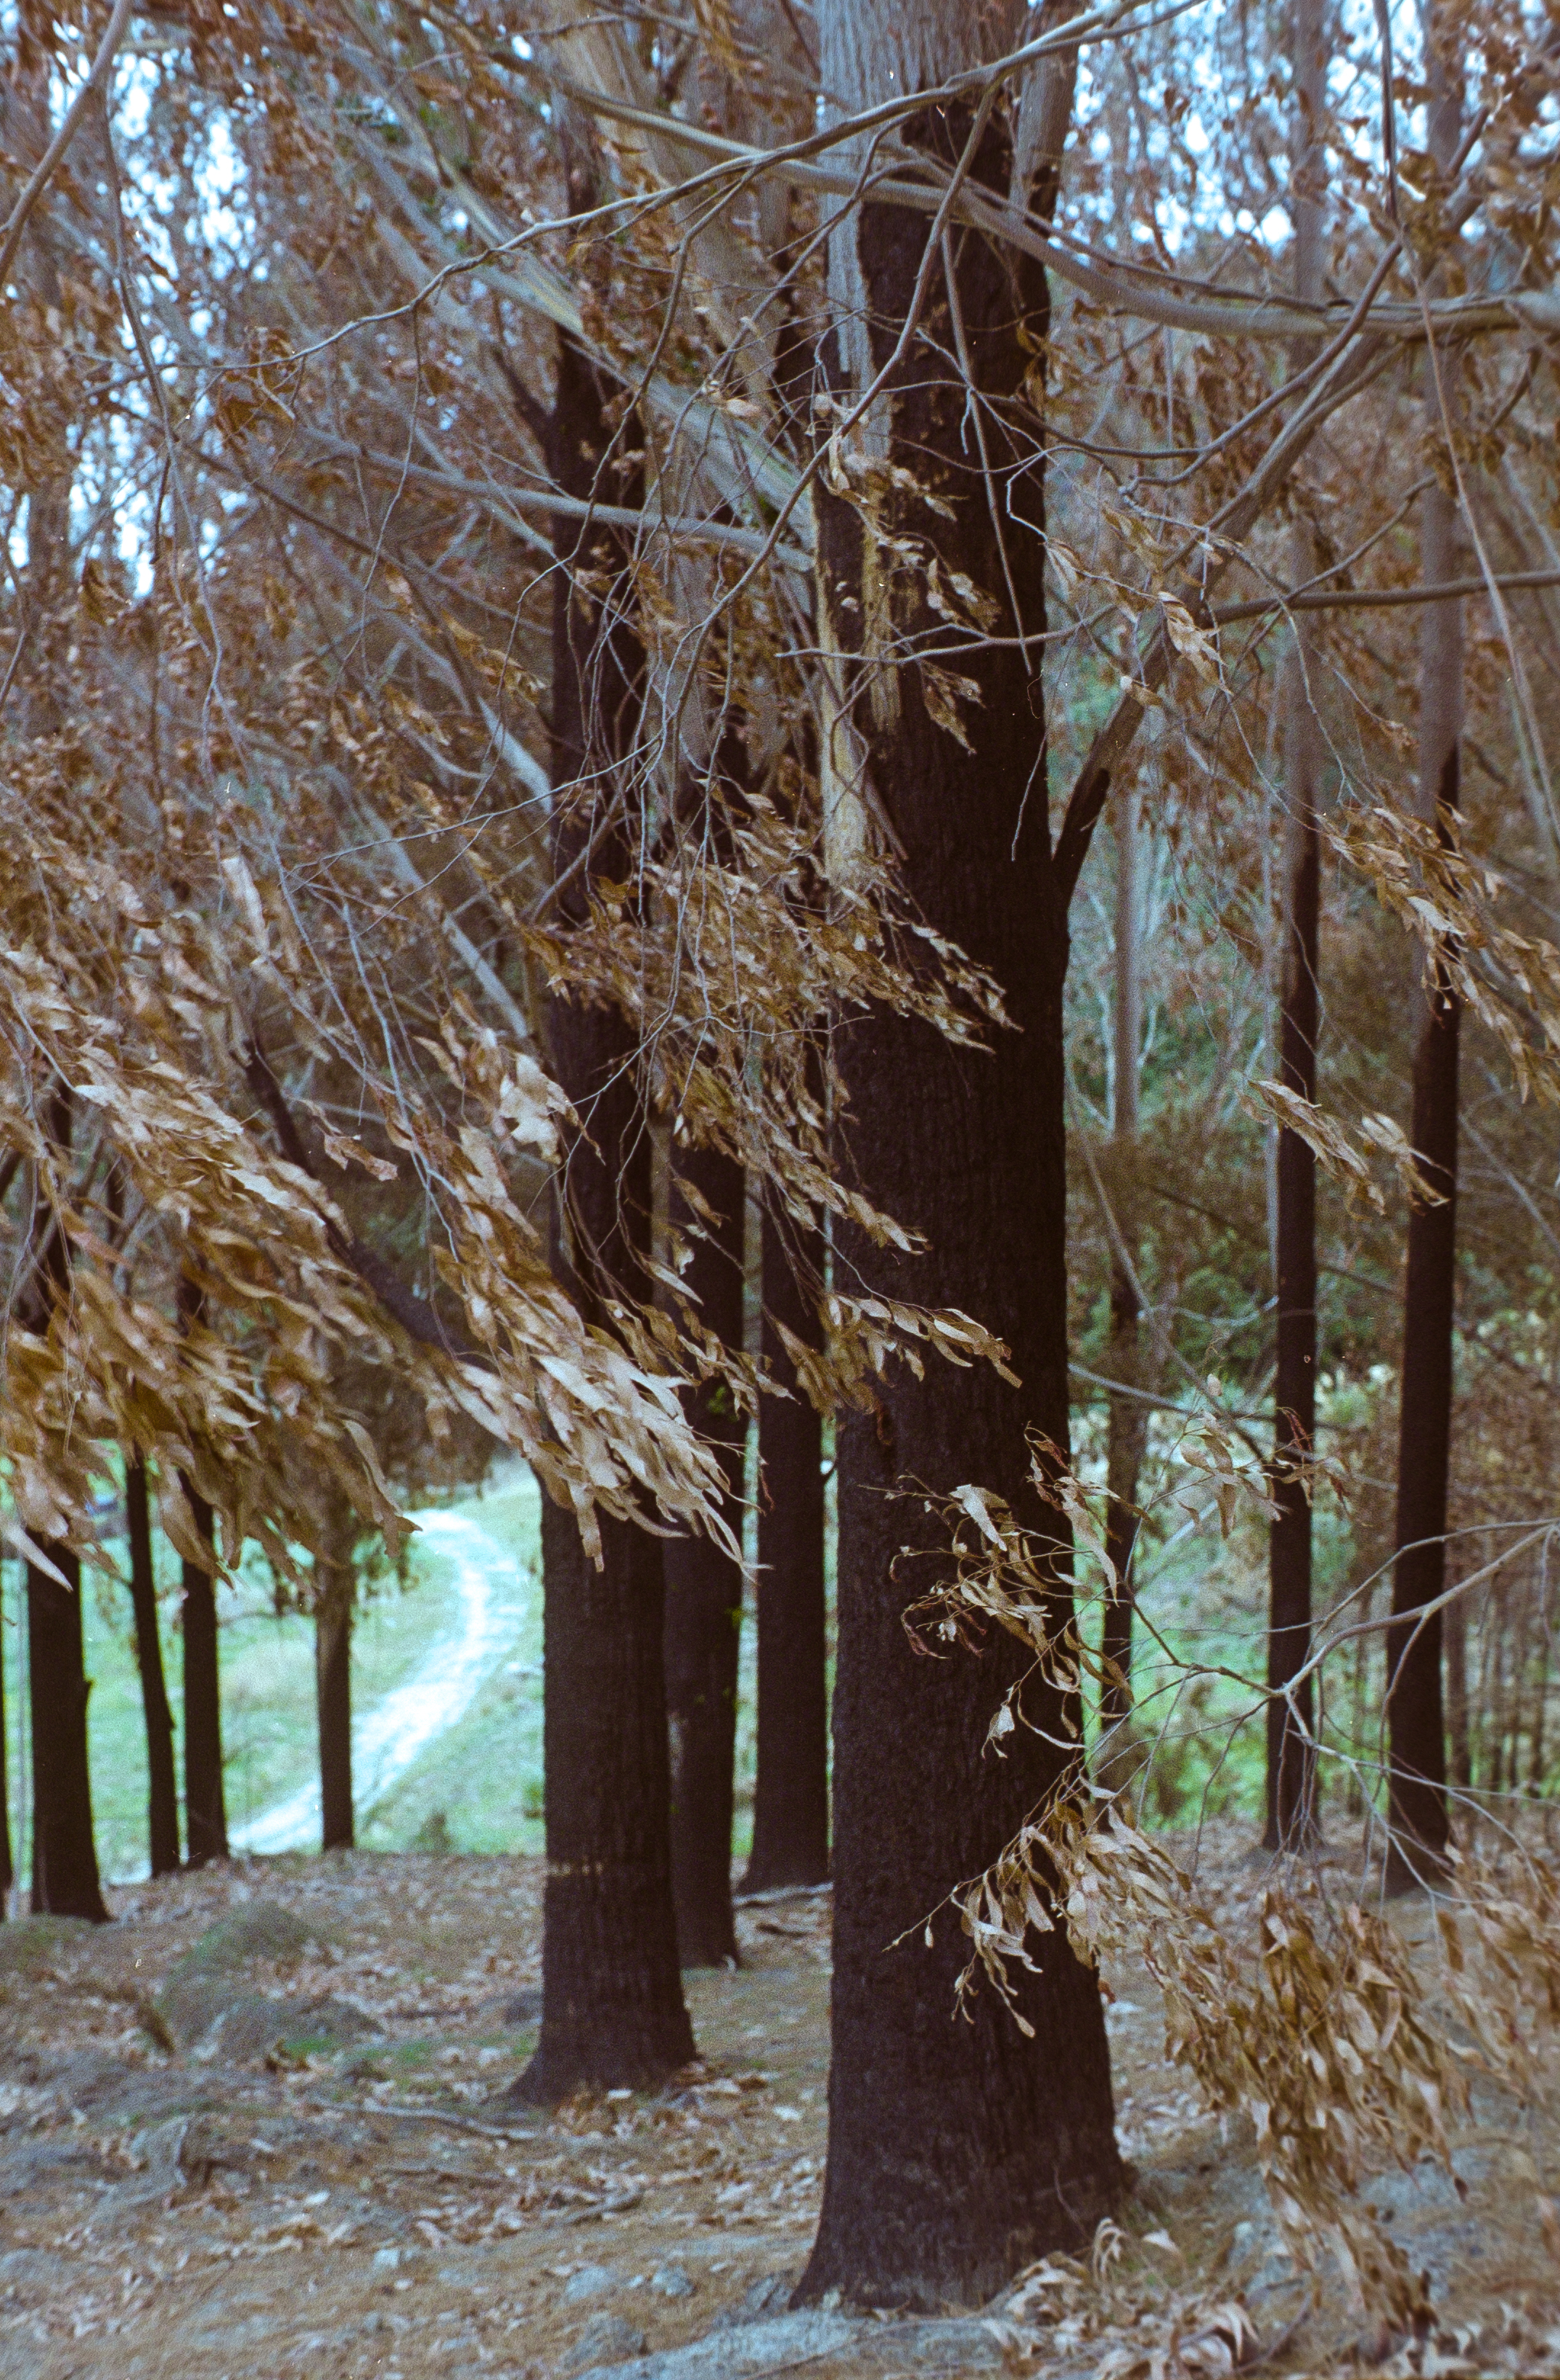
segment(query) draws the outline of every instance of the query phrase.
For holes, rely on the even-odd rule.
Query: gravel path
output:
[[[513,1643],[518,1628],[519,1566],[494,1537],[468,1515],[434,1508],[411,1515],[429,1546],[454,1561],[461,1610],[456,1626],[434,1642],[416,1673],[358,1718],[353,1730],[353,1793],[359,1808],[370,1808],[439,1736],[461,1720],[479,1688]],[[266,1854],[317,1846],[320,1824],[320,1795],[318,1776],[231,1835],[234,1850]]]

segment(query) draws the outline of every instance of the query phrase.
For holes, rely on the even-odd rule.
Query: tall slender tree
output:
[[[1386,1644],[1389,1794],[1386,1888],[1400,1894],[1441,1876],[1448,1838],[1440,1611],[1434,1608],[1445,1583],[1456,1283],[1460,999],[1445,968],[1436,963],[1424,981],[1413,1068],[1411,1140],[1429,1195],[1410,1200],[1407,1250],[1392,1607]],[[1464,682],[1464,625],[1460,600],[1426,604],[1421,626],[1418,800],[1421,817],[1449,844],[1457,832]],[[1433,169],[1445,180],[1459,148],[1463,97],[1460,64],[1452,54],[1453,29],[1442,11],[1426,9],[1425,24],[1430,103],[1427,149]],[[1438,472],[1421,499],[1421,569],[1426,584],[1442,584],[1457,575],[1457,504],[1452,487]],[[1455,397],[1449,357],[1427,358],[1425,407],[1428,437],[1445,455]]]
[[[987,1993],[957,2022],[949,2000],[961,1939],[946,1918],[925,1949],[922,1930],[953,1881],[982,1869],[1068,1765],[1057,1694],[1031,1678],[1008,1759],[982,1753],[994,1702],[1022,1676],[1005,1636],[976,1660],[918,1659],[903,1633],[906,1545],[938,1562],[937,1529],[906,1483],[984,1482],[1040,1529],[1046,1517],[1029,1482],[1025,1425],[1068,1442],[1062,1007],[1068,922],[1050,850],[1037,705],[1044,602],[1040,485],[1018,395],[1047,321],[1045,276],[964,228],[943,234],[912,211],[871,203],[846,217],[830,239],[831,380],[848,419],[882,376],[850,450],[882,494],[869,514],[831,492],[819,507],[819,637],[843,656],[848,726],[861,751],[837,798],[879,808],[898,846],[901,882],[928,921],[993,971],[1019,1030],[999,1032],[990,1055],[958,1052],[927,1027],[876,1011],[840,1032],[852,1159],[871,1193],[925,1240],[922,1251],[884,1250],[848,1228],[837,1246],[840,1286],[974,1313],[1009,1341],[1020,1387],[986,1369],[888,1375],[872,1415],[850,1415],[840,1427],[840,1592],[834,1720],[835,1917],[829,2151],[820,2228],[801,2290],[911,2304],[980,2300],[1032,2255],[1085,2235],[1120,2187],[1100,1989],[1058,1930],[1039,1938],[1020,1991],[1026,2034]],[[909,11],[887,0],[825,0],[817,11],[823,90],[845,110],[927,89],[1011,44],[1022,12],[939,1]],[[914,658],[943,634],[921,577],[895,576],[883,537],[909,540],[1004,607],[1003,638],[960,658],[982,698],[950,695]],[[1011,160],[1000,116],[942,101],[902,123],[901,140],[1002,195]],[[1065,1556],[1058,1548],[1054,1616],[1066,1615]]]
[[[544,1908],[542,2021],[537,2054],[514,2089],[518,2099],[545,2102],[582,2084],[635,2085],[655,2082],[692,2058],[695,2045],[681,1986],[671,1876],[669,1765],[663,1658],[664,1585],[660,1539],[625,1521],[602,1518],[600,1565],[590,1562],[573,1516],[550,1501],[543,1508],[547,1876]],[[585,918],[595,877],[627,876],[629,833],[619,767],[634,737],[643,697],[644,656],[627,603],[626,552],[611,530],[562,514],[555,520],[552,696],[556,909],[563,925]],[[547,1014],[550,1067],[586,1126],[568,1156],[566,1207],[553,1212],[554,1262],[591,1319],[607,1323],[621,1293],[647,1296],[652,1187],[650,1135],[635,1088],[634,1031],[615,1011],[554,998]],[[555,485],[575,502],[591,499],[612,433],[607,408],[618,393],[568,334],[560,334],[553,408],[539,427]],[[571,204],[591,203],[592,178],[577,158],[570,163]],[[640,490],[632,479],[617,501],[637,503]]]
[[[1102,1649],[1106,1666],[1100,1701],[1100,1722],[1107,1743],[1105,1782],[1116,1783],[1125,1772],[1117,1754],[1127,1750],[1119,1736],[1131,1720],[1133,1597],[1132,1568],[1139,1525],[1138,1482],[1146,1439],[1146,1408],[1140,1394],[1142,1302],[1129,1249],[1116,1245],[1111,1258],[1109,1364],[1111,1377],[1121,1384],[1108,1397],[1107,1467],[1107,1553],[1112,1574],[1103,1619]],[[1140,850],[1141,826],[1136,786],[1129,780],[1115,799],[1116,888],[1113,944],[1115,987],[1112,1143],[1131,1168],[1140,1127],[1142,1006]],[[1118,1212],[1118,1231],[1130,1219]]]
[[[774,1213],[765,1205],[761,1236],[762,1350],[769,1376],[785,1393],[761,1400],[758,1428],[756,1768],[752,1850],[744,1882],[748,1892],[821,1883],[828,1875],[826,1522],[821,1418],[800,1387],[780,1328],[805,1345],[816,1337],[817,1322],[798,1271],[800,1264],[822,1277],[822,1245],[815,1239],[793,1249]]]
[[[1276,1342],[1275,1450],[1269,1482],[1276,1512],[1270,1524],[1265,1847],[1298,1849],[1312,1830],[1314,1812],[1313,1694],[1306,1665],[1311,1645],[1312,1545],[1308,1464],[1313,1450],[1317,1352],[1316,1157],[1300,1134],[1280,1127],[1276,1168]],[[1317,1084],[1322,736],[1312,698],[1313,651],[1302,628],[1288,664],[1285,769],[1288,806],[1280,1028],[1280,1078],[1286,1089],[1314,1104]],[[1327,56],[1326,0],[1295,0],[1290,201],[1296,297],[1310,304],[1320,303],[1324,288],[1324,123]],[[1294,583],[1304,585],[1315,572],[1314,541],[1302,517],[1292,534]],[[1310,358],[1304,347],[1293,358],[1298,370]]]
[[[321,1794],[321,1851],[351,1848],[355,1839],[352,1756],[351,1652],[357,1580],[354,1560],[355,1515],[345,1499],[333,1498],[319,1553],[314,1613],[317,1730]]]
[[[42,1548],[51,1566],[27,1565],[29,1681],[31,1735],[32,1842],[32,1912],[106,1922],[96,1856],[90,1778],[87,1719],[90,1682],[85,1675],[79,1558],[66,1543],[51,1540]],[[70,1294],[70,1255],[65,1216],[35,1204],[33,1229],[36,1250],[23,1309],[31,1327],[42,1333],[64,1315]],[[48,1103],[47,1130],[60,1174],[68,1165],[72,1134],[72,1093],[62,1086]]]
[[[181,1482],[202,1554],[199,1560],[187,1553],[182,1559],[181,1637],[182,1641],[186,1840],[187,1864],[196,1868],[228,1856],[221,1719],[221,1692],[216,1583],[218,1568],[212,1508],[187,1477]],[[202,1319],[204,1300],[197,1283],[181,1273],[178,1291],[180,1312],[187,1326]]]
[[[152,1876],[177,1872],[181,1862],[173,1719],[164,1678],[154,1572],[148,1473],[144,1458],[135,1456],[127,1461],[125,1500],[130,1561],[130,1592],[147,1746],[149,1854]]]
[[[187,1863],[194,1868],[228,1856],[223,1755],[214,1521],[212,1505],[186,1482],[186,1493],[204,1555],[199,1561],[186,1555],[182,1564],[181,1633],[182,1638]]]
[[[702,1532],[664,1541],[666,1687],[671,1769],[672,1870],[680,1961],[683,1967],[719,1966],[737,1959],[731,1876],[735,1732],[743,1581],[740,1560]],[[682,1198],[674,1198],[672,1220],[687,1239],[692,1255],[683,1279],[704,1325],[730,1349],[743,1344],[745,1182],[741,1167],[717,1151],[687,1150],[677,1154],[678,1173],[698,1196],[704,1213],[697,1217]],[[718,1378],[687,1393],[689,1417],[700,1436],[718,1448],[727,1483],[724,1502],[735,1540],[741,1543],[745,1423],[726,1383]]]

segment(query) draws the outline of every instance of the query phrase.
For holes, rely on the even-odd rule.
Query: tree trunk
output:
[[[1117,1248],[1111,1261],[1108,1370],[1124,1390],[1109,1393],[1107,1414],[1106,1553],[1114,1575],[1107,1582],[1101,1649],[1106,1667],[1100,1699],[1101,1781],[1109,1788],[1129,1783],[1132,1769],[1131,1747],[1123,1740],[1131,1716],[1132,1563],[1139,1524],[1138,1482],[1146,1439],[1146,1405],[1129,1390],[1139,1385],[1142,1306],[1131,1269]],[[1135,788],[1127,786],[1116,804],[1117,875],[1114,942],[1115,985],[1112,1142],[1130,1156],[1139,1131],[1142,1019],[1138,803]],[[1130,1219],[1119,1211],[1116,1229],[1124,1232]]]
[[[139,1457],[127,1461],[126,1475],[126,1512],[130,1557],[130,1589],[147,1745],[149,1789],[149,1843],[151,1874],[155,1876],[176,1872],[180,1865],[179,1825],[174,1745],[174,1723],[165,1685],[156,1597],[147,1465]]]
[[[1301,1135],[1281,1127],[1277,1153],[1277,1296],[1275,1453],[1269,1488],[1278,1512],[1270,1524],[1266,1849],[1296,1850],[1303,1845],[1314,1829],[1313,1694],[1309,1675],[1297,1689],[1289,1685],[1310,1657],[1312,1566],[1312,1514],[1307,1473],[1314,1444],[1317,1332],[1314,1156]],[[1291,781],[1292,798],[1306,805],[1294,820],[1280,1047],[1282,1084],[1312,1103],[1315,1100],[1320,841],[1314,805]]]
[[[946,1913],[928,1951],[921,1931],[951,1886],[985,1868],[1073,1758],[1053,1747],[1068,1716],[1032,1678],[1024,1707],[1046,1736],[1021,1728],[1003,1760],[983,1750],[993,1709],[1027,1666],[1004,1631],[976,1658],[918,1658],[901,1626],[906,1600],[946,1564],[947,1531],[906,1484],[984,1483],[1037,1529],[1047,1524],[1028,1480],[1027,1423],[1065,1448],[1068,1434],[1062,1005],[1068,929],[1048,849],[1036,647],[973,648],[959,659],[985,698],[960,710],[968,750],[927,711],[945,698],[908,659],[920,640],[943,638],[918,575],[885,580],[890,552],[865,553],[862,515],[832,493],[820,504],[820,639],[855,661],[848,691],[873,789],[902,846],[901,880],[924,917],[995,973],[1019,1029],[994,1034],[991,1054],[958,1052],[929,1027],[877,1011],[840,1033],[854,1166],[870,1193],[928,1244],[920,1255],[878,1248],[856,1229],[840,1232],[839,1263],[853,1291],[970,1311],[1009,1340],[1021,1390],[987,1367],[888,1371],[873,1414],[851,1413],[840,1426],[840,1591],[835,1703],[835,1918],[828,2160],[819,2231],[800,2291],[913,2306],[983,2301],[1030,2258],[1086,2237],[1120,2189],[1100,1987],[1056,1931],[1031,1941],[1035,1971],[1018,1979],[1029,2038],[988,1991],[956,2018],[950,1995],[965,1945]],[[947,245],[959,302],[957,324],[937,261],[923,320],[865,427],[860,452],[902,465],[956,512],[953,523],[901,483],[883,492],[884,531],[916,539],[1003,604],[1005,635],[1043,626],[1043,542],[1028,528],[999,552],[998,520],[1040,517],[1034,448],[996,407],[973,414],[951,356],[961,345],[986,395],[1011,401],[1046,322],[1045,276],[957,230]],[[972,61],[976,38],[1003,46],[1017,25],[946,1],[909,12],[881,0],[831,0],[819,9],[823,85],[847,109],[926,84]],[[928,237],[925,216],[868,205],[835,235],[829,261],[840,377],[852,398],[889,359],[905,322]],[[966,108],[937,109],[908,123],[902,136],[952,164],[972,128]],[[1005,189],[1008,143],[994,124],[975,162],[980,182]],[[972,417],[1002,479],[999,499],[981,484]],[[1059,1573],[1052,1618],[1061,1625],[1070,1600]]]
[[[574,1517],[548,1500],[542,1513],[547,1875],[544,1909],[542,2024],[537,2054],[513,2091],[519,2100],[548,2101],[582,2085],[646,2086],[662,2080],[695,2055],[679,1972],[670,1846],[670,1785],[663,1658],[662,1542],[632,1524],[603,1518],[600,1567],[587,1560]],[[613,766],[631,745],[643,696],[643,651],[620,607],[631,598],[622,545],[611,532],[559,518],[552,525],[558,555],[611,580],[610,593],[575,590],[567,568],[555,577],[552,676],[554,780],[560,794],[554,855],[562,923],[582,918],[592,882],[584,856],[599,828],[593,863],[603,876],[627,875],[626,817],[592,819],[585,789],[594,785],[596,806],[623,800]],[[634,1034],[617,1013],[554,999],[547,1014],[550,1067],[585,1124],[567,1163],[568,1231],[556,1201],[552,1220],[554,1264],[592,1318],[601,1321],[616,1287],[645,1297],[652,1192],[650,1135],[635,1089]],[[575,345],[561,336],[548,465],[564,494],[589,497],[609,437],[606,386]],[[588,176],[571,174],[571,203],[590,203]],[[634,504],[640,495],[633,481],[612,500]]]
[[[352,1847],[355,1840],[352,1766],[351,1648],[356,1580],[351,1514],[335,1515],[342,1524],[326,1548],[322,1563],[325,1574],[315,1609],[316,1701],[321,1796],[321,1852]]]
[[[1404,1337],[1392,1611],[1387,1638],[1391,1847],[1388,1864],[1388,1888],[1401,1892],[1441,1874],[1448,1837],[1441,1672],[1442,1615],[1427,1609],[1443,1592],[1453,1376],[1460,1002],[1439,969],[1424,995],[1424,1013],[1414,1064],[1411,1139],[1424,1178],[1442,1203],[1414,1202],[1410,1208],[1404,1297]],[[1444,816],[1456,809],[1458,756],[1455,745],[1445,759],[1442,778]]]
[[[212,1509],[186,1475],[180,1481],[192,1516],[196,1536],[206,1551],[204,1560],[182,1559],[181,1635],[182,1639],[187,1864],[193,1868],[230,1856],[225,1818],[216,1585],[218,1565]],[[178,1309],[187,1329],[204,1316],[204,1293],[188,1273],[181,1273],[177,1289]]]
[[[32,1912],[104,1922],[109,1915],[102,1897],[93,1834],[86,1716],[91,1685],[84,1673],[79,1560],[65,1544],[54,1540],[43,1548],[65,1579],[63,1585],[30,1563],[27,1573],[32,1761],[33,1822]]]
[[[1276,1347],[1274,1457],[1268,1481],[1277,1512],[1270,1525],[1265,1849],[1298,1851],[1312,1837],[1315,1820],[1314,1698],[1312,1679],[1290,1684],[1310,1659],[1313,1536],[1308,1467],[1313,1452],[1317,1346],[1316,1162],[1310,1146],[1297,1133],[1280,1128],[1276,1155]],[[1314,1104],[1317,1086],[1316,1044],[1319,1026],[1320,801],[1324,740],[1312,696],[1312,653],[1302,633],[1288,663],[1286,770],[1288,809],[1279,1079],[1294,1094]],[[1324,296],[1324,114],[1327,54],[1324,0],[1296,0],[1294,36],[1296,119],[1292,138],[1295,295],[1312,304]],[[1298,519],[1291,540],[1297,584],[1309,580],[1316,567],[1312,539],[1307,524]],[[1298,370],[1311,358],[1309,344],[1292,358]]]
[[[1389,1835],[1385,1888],[1397,1893],[1441,1877],[1448,1838],[1439,1611],[1430,1609],[1443,1590],[1453,1386],[1460,1001],[1442,966],[1428,973],[1414,1063],[1411,1142],[1437,1203],[1411,1202],[1408,1233],[1392,1620],[1388,1632]],[[1463,702],[1464,643],[1462,603],[1454,600],[1426,606],[1422,616],[1419,792],[1421,814],[1445,841],[1456,833]],[[1446,51],[1447,30],[1430,8],[1425,24],[1430,91],[1428,151],[1440,177],[1447,176],[1460,140],[1462,91],[1459,65]],[[1457,503],[1437,478],[1421,499],[1421,569],[1430,584],[1452,577],[1457,570]],[[1452,404],[1452,358],[1442,356],[1426,389],[1427,431],[1438,449],[1447,435],[1442,403]]]
[[[665,1540],[665,1670],[670,1748],[672,1875],[680,1961],[683,1967],[717,1967],[737,1960],[731,1876],[736,1708],[743,1593],[742,1566],[705,1535],[689,1535]],[[678,1151],[675,1163],[719,1220],[695,1239],[688,1208],[674,1197],[673,1222],[689,1239],[692,1254],[684,1280],[705,1325],[730,1349],[742,1349],[745,1184],[741,1167],[716,1151]],[[725,1384],[711,1381],[686,1397],[690,1422],[701,1437],[719,1448],[727,1480],[726,1518],[741,1544],[745,1424]]]
[[[769,1375],[789,1394],[762,1399],[758,1422],[757,1752],[753,1847],[743,1887],[749,1892],[820,1883],[828,1876],[828,1813],[825,1504],[821,1418],[801,1389],[776,1322],[805,1344],[817,1339],[817,1318],[799,1281],[781,1230],[767,1206],[762,1221],[763,1352]],[[800,1254],[821,1273],[821,1245],[813,1241]]]
[[[87,1717],[90,1684],[84,1670],[79,1559],[65,1543],[50,1540],[42,1548],[60,1575],[57,1579],[30,1562],[27,1568],[29,1671],[33,1815],[31,1907],[34,1912],[106,1922],[95,1852],[90,1779]],[[32,1232],[44,1234],[33,1274],[23,1293],[29,1327],[44,1333],[54,1315],[62,1318],[70,1294],[70,1252],[59,1216],[35,1210]],[[62,1086],[49,1101],[47,1128],[62,1174],[68,1165],[73,1126],[73,1095]]]
[[[225,1817],[215,1576],[214,1523],[211,1506],[185,1481],[185,1488],[200,1538],[210,1550],[207,1563],[185,1559],[182,1567],[182,1614],[186,1828],[188,1866],[197,1867],[229,1856]]]

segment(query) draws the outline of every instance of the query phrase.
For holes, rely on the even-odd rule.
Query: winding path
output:
[[[466,1514],[436,1509],[411,1514],[427,1544],[454,1561],[461,1612],[457,1625],[434,1644],[416,1673],[356,1720],[353,1732],[353,1798],[361,1811],[372,1806],[435,1739],[459,1721],[499,1659],[513,1642],[518,1622],[517,1596],[495,1598],[495,1585],[519,1589],[521,1568],[490,1534]],[[320,1823],[320,1794],[318,1776],[269,1810],[230,1832],[233,1850],[266,1854],[318,1846]]]

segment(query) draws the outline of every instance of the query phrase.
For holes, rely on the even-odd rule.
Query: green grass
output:
[[[469,1512],[526,1573],[514,1642],[498,1670],[479,1690],[463,1718],[437,1740],[370,1811],[358,1814],[358,1841],[371,1849],[405,1848],[441,1812],[452,1849],[464,1852],[537,1852],[543,1849],[542,1638],[538,1491],[529,1482],[451,1509]]]
[[[379,1848],[405,1848],[434,1810],[442,1810],[451,1842],[458,1850],[541,1848],[541,1618],[538,1494],[527,1480],[451,1506],[478,1521],[503,1547],[521,1572],[512,1651],[459,1725],[429,1748],[377,1807],[359,1813],[359,1840]],[[249,1555],[236,1582],[220,1590],[220,1652],[227,1813],[234,1828],[308,1780],[316,1764],[312,1622],[296,1612],[276,1612],[266,1566]],[[145,1874],[147,1779],[144,1729],[127,1589],[91,1572],[84,1581],[83,1620],[90,1698],[89,1745],[99,1859],[105,1878]],[[405,1588],[390,1576],[361,1607],[354,1632],[353,1694],[359,1711],[413,1674],[429,1644],[453,1626],[460,1609],[453,1564],[424,1544],[414,1543]],[[26,1715],[24,1706],[25,1610],[21,1565],[6,1561],[0,1597],[6,1696],[5,1771],[18,1876],[29,1874]],[[178,1559],[160,1535],[154,1546],[163,1621],[163,1659],[179,1746]],[[122,1578],[128,1567],[124,1541],[108,1533],[103,1548]]]
[[[364,1801],[360,1778],[356,1835],[365,1848],[540,1852],[544,1847],[542,1641],[538,1489],[518,1466],[481,1495],[450,1502],[491,1535],[516,1568],[516,1585],[494,1582],[510,1639],[466,1712],[375,1802]],[[218,1592],[226,1810],[234,1832],[312,1779],[317,1770],[312,1621],[295,1611],[276,1611],[270,1571],[251,1548],[236,1580]],[[147,1773],[140,1694],[117,1505],[107,1504],[103,1546],[118,1576],[86,1575],[83,1615],[88,1677],[90,1755],[99,1859],[104,1878],[131,1880],[146,1874]],[[461,1606],[454,1562],[425,1539],[414,1542],[405,1587],[391,1574],[360,1604],[353,1638],[353,1700],[359,1715],[416,1672],[429,1645],[457,1626]],[[6,1560],[0,1585],[6,1705],[5,1770],[18,1879],[30,1875],[24,1674],[25,1611],[21,1564]],[[756,1757],[756,1632],[751,1587],[741,1645],[733,1858],[743,1863],[750,1851]],[[155,1543],[164,1664],[182,1777],[178,1557],[159,1534]],[[827,1552],[830,1610],[835,1597],[832,1528]]]

